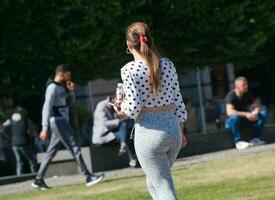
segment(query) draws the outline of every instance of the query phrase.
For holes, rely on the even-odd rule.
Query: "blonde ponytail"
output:
[[[129,43],[139,52],[144,59],[146,63],[149,67],[149,76],[151,91],[155,94],[157,94],[159,90],[161,82],[160,78],[160,74],[159,59],[157,51],[153,43],[153,41],[148,27],[147,24],[140,22],[135,22],[128,27],[126,34],[126,38]]]

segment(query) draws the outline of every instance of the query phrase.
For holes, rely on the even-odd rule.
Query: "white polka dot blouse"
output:
[[[177,73],[175,68],[173,64],[169,59],[165,58],[160,58],[161,80],[161,85],[159,90],[157,94],[152,94],[154,93],[150,90],[149,73],[149,68],[143,60],[138,60],[127,63],[121,70],[121,76],[123,83],[123,88],[125,95],[125,97],[121,105],[121,111],[125,113],[129,118],[136,119],[142,107],[155,107],[162,106],[170,104],[176,104],[175,114],[178,118],[180,122],[184,122],[187,118],[187,114],[180,90],[179,85]]]

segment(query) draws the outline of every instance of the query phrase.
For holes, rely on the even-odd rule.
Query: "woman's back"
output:
[[[138,60],[127,63],[121,70],[121,74],[124,85],[125,96],[124,107],[128,113],[132,118],[136,118],[139,112],[142,107],[156,107],[163,106],[171,104],[177,105],[175,114],[178,116],[181,121],[186,120],[186,113],[182,97],[180,93],[177,73],[173,64],[169,59],[165,58],[161,58],[160,61],[161,80],[159,89],[156,94],[150,89],[150,81],[149,68],[146,63],[142,60]]]

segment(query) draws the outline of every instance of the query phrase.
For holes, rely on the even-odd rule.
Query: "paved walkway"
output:
[[[244,150],[239,150],[233,149],[204,154],[178,159],[173,168],[179,168],[183,166],[186,166],[195,164],[208,161],[228,158],[257,153],[267,151],[275,151],[275,144],[269,144],[267,145],[251,148]],[[66,176],[52,177],[46,178],[47,184],[53,187],[83,183],[84,185],[84,177],[81,175],[74,175],[70,176]],[[105,172],[105,180],[111,180],[137,176],[143,175],[141,168],[135,169],[127,168],[125,169],[116,170]],[[10,184],[0,186],[0,195],[7,195],[7,194],[30,191],[35,190],[30,186],[32,181],[26,181],[18,183]]]

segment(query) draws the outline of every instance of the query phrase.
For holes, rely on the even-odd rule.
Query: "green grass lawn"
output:
[[[173,173],[179,200],[257,200],[275,200],[275,151],[269,151],[260,153],[221,160],[211,161],[184,167],[180,167],[174,168]],[[88,188],[81,184],[59,187],[46,191],[35,191],[11,195],[0,197],[0,200],[89,200],[146,200],[150,198],[145,185],[145,180],[144,176],[136,177],[103,182],[92,187]]]

